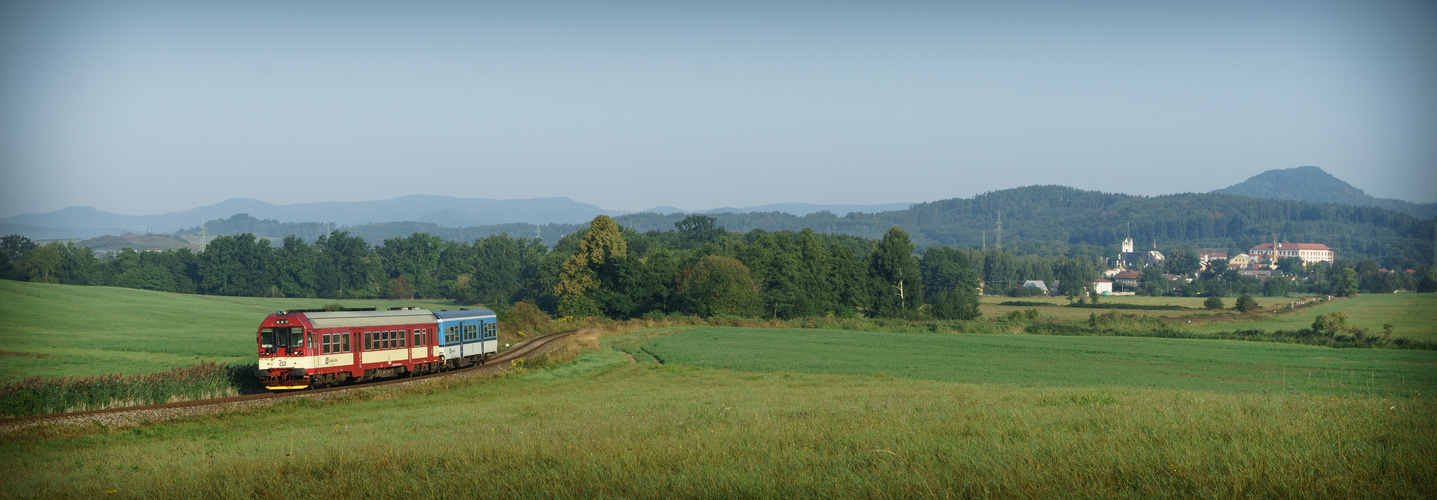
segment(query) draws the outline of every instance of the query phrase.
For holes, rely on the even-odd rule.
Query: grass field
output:
[[[1125,309],[1121,312],[1144,316],[1178,318],[1238,314],[1232,308],[1237,298],[1231,297],[1223,299],[1227,308],[1222,310],[1208,310],[1203,308],[1203,302],[1207,299],[1202,297],[1157,297],[1135,296],[1110,296],[1100,298],[1099,304],[1130,304],[1150,306],[1179,306],[1189,308],[1184,310],[1153,310]],[[980,311],[984,318],[992,319],[1002,317],[1012,312],[1030,308],[1034,306],[1006,306],[998,304],[1005,302],[1038,302],[1050,304],[1052,307],[1036,307],[1043,319],[1070,320],[1086,320],[1090,312],[1101,312],[1105,309],[1076,308],[1062,307],[1070,304],[1066,298],[1061,296],[1047,297],[1041,296],[1016,298],[997,296],[982,296],[980,303]],[[1260,307],[1267,309],[1288,305],[1293,299],[1278,297],[1254,297]]]
[[[1416,340],[1437,341],[1437,294],[1361,294],[1353,298],[1341,299],[1305,308],[1290,314],[1265,317],[1259,322],[1206,323],[1191,327],[1194,331],[1203,332],[1228,331],[1247,328],[1256,328],[1266,330],[1296,330],[1310,327],[1317,315],[1341,312],[1349,316],[1348,325],[1367,329],[1370,334],[1381,335],[1384,322],[1394,324],[1394,337],[1407,337]]]
[[[420,497],[668,498],[679,497],[1018,497],[1430,497],[1437,494],[1437,406],[1428,398],[1337,397],[1295,393],[1243,393],[1122,387],[1082,388],[957,383],[882,376],[752,372],[632,362],[622,352],[590,351],[572,363],[510,378],[429,384],[405,389],[369,388],[343,401],[286,403],[270,408],[127,429],[69,428],[6,434],[0,437],[0,466],[13,472],[0,477],[0,495],[11,497]],[[775,340],[794,332],[766,330]]]
[[[667,335],[618,340],[616,346],[640,358],[647,353],[666,363],[757,372],[782,372],[878,375],[939,381],[1041,387],[1162,388],[1223,392],[1293,392],[1319,395],[1407,397],[1415,393],[1437,394],[1437,351],[1340,349],[1278,343],[1127,337],[1057,337],[1026,335],[966,335],[915,333],[875,333],[834,330],[783,330],[701,327],[671,330]]]
[[[316,308],[336,301],[348,307],[390,307],[408,305],[436,308],[454,308],[451,303],[410,301],[243,298],[176,294],[120,288],[58,285],[0,280],[0,363],[0,382],[20,380],[26,377],[92,376],[115,373],[142,374],[195,365],[204,360],[219,363],[253,362],[255,355],[255,330],[265,316],[281,309]]]

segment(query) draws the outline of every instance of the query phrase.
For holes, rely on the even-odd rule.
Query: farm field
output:
[[[780,372],[879,375],[912,379],[1035,387],[1160,388],[1222,392],[1293,392],[1326,396],[1365,395],[1395,397],[1437,393],[1437,351],[1360,349],[1339,349],[1282,343],[1129,337],[1082,337],[1023,335],[965,335],[926,333],[876,333],[836,330],[699,327],[671,329],[649,336],[613,340],[615,346],[640,358],[650,355],[665,363],[753,372]]]
[[[1265,317],[1259,322],[1238,322],[1208,323],[1192,326],[1193,330],[1199,332],[1213,332],[1252,328],[1267,330],[1294,330],[1309,328],[1318,315],[1340,312],[1348,314],[1348,325],[1367,329],[1370,334],[1381,335],[1384,322],[1394,324],[1394,337],[1406,337],[1416,340],[1437,341],[1437,294],[1404,293],[1400,294],[1364,294],[1317,305],[1289,314]]]
[[[454,304],[429,301],[290,299],[227,297],[177,294],[121,288],[61,285],[0,280],[0,357],[0,382],[14,381],[29,377],[90,376],[117,373],[134,374],[149,373],[193,365],[205,360],[220,363],[253,362],[255,329],[266,315],[282,309],[315,308],[337,302],[349,307],[369,307],[384,308],[410,305],[434,308],[455,308]]]
[[[622,352],[606,349],[584,353],[574,362],[505,378],[366,389],[340,401],[286,403],[268,408],[123,429],[85,428],[38,430],[0,435],[0,467],[17,472],[0,478],[5,497],[266,497],[280,491],[295,497],[741,497],[1092,496],[1429,497],[1437,493],[1437,407],[1429,398],[1338,397],[1289,392],[1222,392],[1183,389],[1055,387],[1040,379],[1033,386],[959,383],[888,376],[758,372],[632,362]],[[765,330],[775,342],[793,331]]]
[[[983,318],[990,319],[1002,317],[1012,312],[1032,308],[1039,309],[1041,319],[1072,320],[1086,320],[1091,312],[1103,313],[1105,309],[1062,307],[1070,304],[1065,297],[1023,297],[983,296],[980,300],[980,310]],[[1223,299],[1227,309],[1214,311],[1203,309],[1204,297],[1157,297],[1135,296],[1110,296],[1100,298],[1099,304],[1130,304],[1150,306],[1178,306],[1192,308],[1184,310],[1157,310],[1123,309],[1123,313],[1145,316],[1177,318],[1237,314],[1232,308],[1236,298],[1228,297]],[[1262,308],[1269,309],[1287,305],[1294,299],[1279,297],[1253,297]],[[1039,302],[1049,304],[1053,307],[1031,306],[1012,306],[998,305],[1004,302]]]

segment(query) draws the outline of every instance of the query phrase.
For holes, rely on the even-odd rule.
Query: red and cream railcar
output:
[[[430,311],[417,308],[401,308],[385,311],[363,310],[333,311],[284,311],[267,316],[258,330],[259,355],[257,375],[264,386],[273,390],[322,387],[345,381],[433,372],[443,368],[442,354],[435,347],[436,319]]]

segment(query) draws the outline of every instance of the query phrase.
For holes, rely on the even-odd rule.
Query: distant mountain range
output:
[[[603,209],[595,205],[580,203],[566,197],[506,200],[413,195],[387,200],[359,202],[325,202],[276,205],[252,199],[234,199],[195,209],[158,215],[122,215],[86,207],[72,207],[41,214],[26,214],[0,219],[0,234],[17,234],[38,240],[77,238],[82,240],[107,235],[170,233],[199,226],[203,222],[230,218],[237,214],[245,214],[256,219],[277,221],[281,223],[330,223],[334,228],[403,222],[419,222],[445,228],[481,227],[517,223],[540,225],[586,223],[598,215],[620,216],[631,212]],[[798,203],[785,203],[742,208],[727,207],[690,213],[673,207],[658,207],[645,211],[660,214],[780,212],[801,216],[826,211],[841,215],[853,212],[866,213],[906,209],[910,203],[870,205],[843,204],[825,205]]]
[[[1315,203],[1332,203],[1383,208],[1408,214],[1423,219],[1437,217],[1437,203],[1414,203],[1401,200],[1376,198],[1315,166],[1303,166],[1294,168],[1270,170],[1252,177],[1241,183],[1217,190],[1211,193],[1280,200],[1297,200]]]

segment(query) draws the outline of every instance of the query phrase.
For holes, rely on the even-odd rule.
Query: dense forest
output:
[[[810,230],[752,230],[741,233],[722,228],[717,217],[690,214],[663,230],[640,232],[603,215],[559,239],[551,249],[536,238],[496,234],[468,241],[455,241],[424,233],[386,239],[376,245],[345,231],[333,230],[311,242],[294,235],[275,243],[248,233],[216,237],[199,253],[187,249],[137,252],[129,249],[99,256],[86,247],[54,242],[40,246],[15,234],[0,239],[0,277],[41,282],[129,287],[174,292],[242,296],[353,298],[440,298],[503,309],[522,300],[559,316],[605,315],[614,319],[673,313],[757,317],[856,316],[955,319],[976,318],[978,293],[1019,295],[1034,290],[1018,286],[1025,280],[1042,280],[1073,299],[1084,301],[1091,283],[1110,262],[1100,254],[1043,255],[1039,253],[1019,254],[1008,247],[964,248],[933,244],[920,250],[905,229],[892,225],[875,239]],[[1160,268],[1146,268],[1136,291],[1152,295],[1219,296],[1251,294],[1390,292],[1399,289],[1437,291],[1433,268],[1415,260],[1413,273],[1385,271],[1376,260],[1340,258],[1335,265],[1283,262],[1283,270],[1291,277],[1261,281],[1218,266],[1202,272],[1195,251],[1166,247],[1169,257]],[[1019,221],[1043,210],[1032,210],[1015,216]]]

